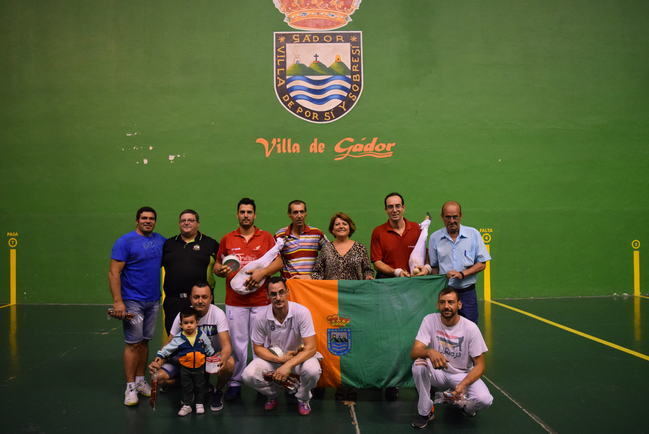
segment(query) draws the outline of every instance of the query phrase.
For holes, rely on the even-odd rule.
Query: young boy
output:
[[[177,356],[180,367],[180,375],[182,391],[182,405],[178,413],[179,416],[185,416],[193,411],[191,406],[195,401],[196,414],[204,414],[204,399],[207,389],[206,385],[205,362],[206,356],[213,356],[215,352],[209,338],[197,327],[198,313],[192,308],[187,308],[180,312],[181,333],[173,337],[170,342],[159,351],[151,365],[154,369],[159,369],[167,358],[173,355]]]

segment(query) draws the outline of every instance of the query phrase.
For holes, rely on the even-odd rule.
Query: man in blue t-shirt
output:
[[[141,207],[136,214],[136,229],[120,237],[115,243],[112,249],[110,267],[108,276],[110,288],[113,299],[113,309],[112,316],[123,320],[125,346],[123,355],[126,386],[124,405],[131,406],[138,404],[138,393],[149,397],[151,390],[144,378],[145,368],[148,357],[148,342],[153,336],[159,308],[160,290],[160,272],[162,257],[162,248],[165,241],[164,237],[154,232],[157,215],[155,209],[148,207]]]

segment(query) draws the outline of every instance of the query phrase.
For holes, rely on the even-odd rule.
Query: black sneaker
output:
[[[416,429],[422,429],[426,427],[430,421],[432,421],[435,417],[434,413],[434,409],[426,416],[422,416],[418,414],[415,417],[411,423],[411,426]]]
[[[388,401],[395,401],[398,399],[399,393],[399,388],[397,387],[389,387],[385,389],[385,399]]]
[[[221,390],[214,390],[212,394],[211,395],[210,410],[214,412],[217,412],[223,409],[224,405],[223,404],[223,394]]]

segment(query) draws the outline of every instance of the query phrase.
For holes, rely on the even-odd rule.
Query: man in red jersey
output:
[[[275,240],[271,234],[254,226],[256,214],[256,206],[254,200],[247,198],[242,198],[237,205],[237,216],[239,224],[238,228],[224,236],[221,240],[214,267],[214,274],[226,278],[226,291],[225,310],[229,325],[235,362],[234,372],[224,399],[229,402],[240,397],[242,379],[241,375],[247,364],[248,349],[252,319],[259,308],[269,304],[266,289],[267,284],[259,285],[262,280],[278,271],[282,265],[280,256],[266,268],[254,270],[246,284],[250,288],[258,288],[253,292],[243,295],[234,291],[229,283],[236,274],[236,270],[232,270],[229,266],[222,264],[223,258],[229,255],[236,255],[242,267],[262,256],[275,245]]]

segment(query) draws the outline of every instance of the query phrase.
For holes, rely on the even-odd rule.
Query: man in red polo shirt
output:
[[[401,194],[394,192],[387,195],[384,199],[384,207],[389,220],[385,223],[378,226],[373,230],[371,240],[371,259],[377,272],[377,278],[410,277],[408,262],[411,253],[416,245],[420,232],[419,224],[404,219],[405,207],[405,202]],[[398,397],[398,387],[390,387],[385,389],[385,396],[388,401],[395,401]]]
[[[371,240],[371,259],[377,272],[377,278],[404,277],[410,277],[408,265],[409,257],[417,242],[420,232],[419,224],[405,219],[404,214],[406,209],[403,197],[398,193],[394,192],[387,195],[384,200],[385,210],[389,221],[373,229]]]
[[[237,215],[239,227],[235,230],[227,234],[221,239],[214,267],[214,274],[226,278],[226,291],[225,310],[229,325],[235,362],[234,372],[224,399],[229,402],[240,396],[242,379],[241,375],[247,364],[248,348],[252,321],[259,308],[270,304],[266,292],[267,282],[260,287],[258,282],[278,271],[283,266],[280,256],[266,268],[254,270],[247,282],[246,286],[257,287],[257,290],[245,295],[239,294],[232,289],[230,281],[237,274],[230,267],[222,264],[223,257],[230,255],[237,255],[241,267],[261,257],[276,244],[271,234],[254,226],[256,214],[256,206],[254,200],[247,198],[242,198],[237,205]]]

